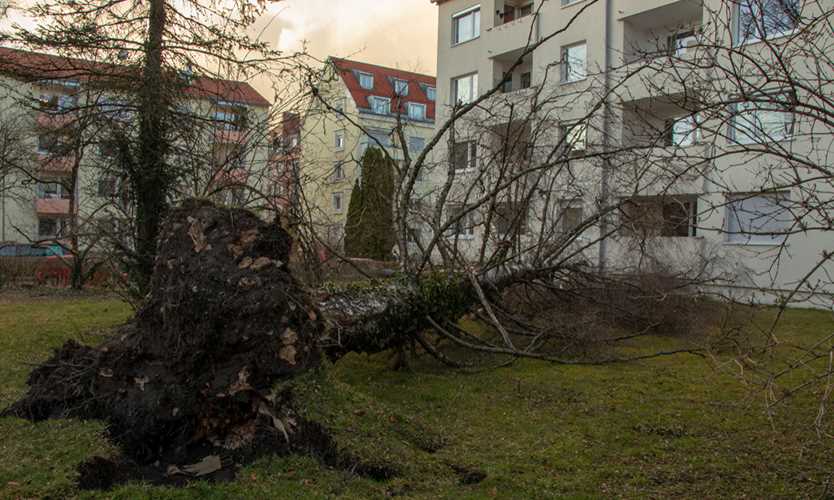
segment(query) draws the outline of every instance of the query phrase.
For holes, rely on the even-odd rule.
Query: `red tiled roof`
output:
[[[392,79],[406,80],[409,84],[408,95],[400,98],[404,107],[407,102],[426,104],[426,115],[429,120],[435,120],[435,102],[428,99],[426,92],[426,87],[436,88],[436,78],[432,76],[345,59],[331,57],[330,60],[337,70],[359,108],[370,109],[370,104],[367,97],[374,96],[393,98],[395,94]],[[373,89],[365,89],[360,86],[356,72],[372,73],[374,82]],[[392,98],[392,108],[394,108],[393,100]]]
[[[97,78],[106,78],[129,77],[129,68],[108,63],[104,63],[28,51],[4,47],[0,47],[0,72],[27,81],[51,79],[87,81]],[[238,102],[260,107],[267,107],[271,104],[247,82],[201,77],[197,77],[185,91],[196,98],[206,98]]]

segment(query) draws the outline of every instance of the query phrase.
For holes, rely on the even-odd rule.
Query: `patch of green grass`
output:
[[[266,457],[243,469],[237,481],[227,484],[196,483],[182,490],[131,484],[103,494],[81,494],[71,487],[75,465],[86,456],[111,452],[98,423],[58,421],[33,424],[15,419],[0,419],[0,496],[146,498],[377,498],[394,494],[415,498],[666,497],[818,497],[834,467],[831,439],[818,439],[813,426],[820,395],[809,390],[778,409],[769,419],[763,410],[763,393],[747,390],[732,374],[691,355],[678,355],[628,364],[601,366],[562,366],[523,360],[505,368],[466,373],[448,370],[424,358],[413,364],[411,372],[388,371],[386,356],[349,355],[334,367],[301,383],[300,397],[309,396],[308,415],[328,424],[338,445],[365,461],[395,464],[402,474],[387,481],[376,481],[324,466],[310,457]],[[107,300],[55,300],[0,306],[0,398],[5,405],[22,393],[28,365],[43,359],[65,339],[117,324],[130,315],[127,306]],[[790,310],[776,332],[782,339],[805,342],[834,329],[830,314],[816,311]],[[464,485],[449,464],[486,472],[486,479],[478,484]],[[655,338],[634,346],[635,352],[667,344],[669,339]],[[790,357],[778,349],[771,361],[776,366]],[[441,438],[444,445],[433,453],[426,452]],[[758,322],[764,325],[773,312],[767,312]]]

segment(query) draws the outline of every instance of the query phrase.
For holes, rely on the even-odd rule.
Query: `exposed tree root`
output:
[[[307,391],[302,399],[295,381],[327,369],[322,363],[320,343],[325,328],[319,311],[286,268],[291,242],[280,226],[265,224],[248,211],[219,209],[208,203],[193,202],[172,212],[164,225],[151,291],[135,320],[97,348],[69,341],[29,376],[29,392],[3,414],[35,420],[68,417],[106,420],[110,438],[120,447],[123,456],[112,459],[96,457],[78,467],[81,487],[104,488],[135,478],[155,483],[180,484],[196,478],[214,480],[233,478],[235,467],[266,453],[308,453],[325,463],[381,480],[397,473],[395,465],[364,460],[339,445],[330,434],[334,428],[308,415],[318,393]]]

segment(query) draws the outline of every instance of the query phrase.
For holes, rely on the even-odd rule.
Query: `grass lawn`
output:
[[[335,497],[374,498],[396,495],[421,498],[662,497],[820,497],[834,469],[834,439],[817,437],[813,424],[819,404],[819,393],[807,392],[779,409],[770,421],[762,410],[762,393],[748,391],[727,372],[717,372],[698,357],[680,355],[626,365],[566,367],[524,360],[504,368],[465,374],[447,370],[427,360],[416,363],[410,373],[388,371],[385,357],[350,355],[335,367],[335,377],[362,396],[380,403],[394,414],[414,419],[446,443],[437,452],[414,457],[402,476],[380,482],[324,467],[309,457],[267,457],[244,469],[235,483],[212,485],[199,482],[185,489],[163,489],[135,483],[100,495],[109,498],[311,498]],[[95,341],[96,332],[126,320],[132,311],[116,299],[75,297],[2,300],[0,295],[0,406],[4,407],[23,393],[27,371],[67,338]],[[0,497],[86,497],[72,487],[75,465],[88,456],[112,453],[99,422],[53,421],[35,424],[8,417],[0,420]],[[789,312],[778,333],[786,340],[809,340],[816,334],[834,330],[831,313],[799,310]],[[478,484],[464,485],[449,463],[483,471],[487,478]],[[834,434],[830,416],[827,429]],[[667,340],[652,339],[659,346]]]

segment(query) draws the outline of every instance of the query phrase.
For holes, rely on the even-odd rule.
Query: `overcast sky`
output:
[[[437,7],[428,0],[283,0],[270,6],[269,26],[265,34],[268,40],[277,41],[279,48],[286,50],[296,50],[303,40],[307,40],[309,52],[322,60],[330,55],[343,57],[436,75]]]

